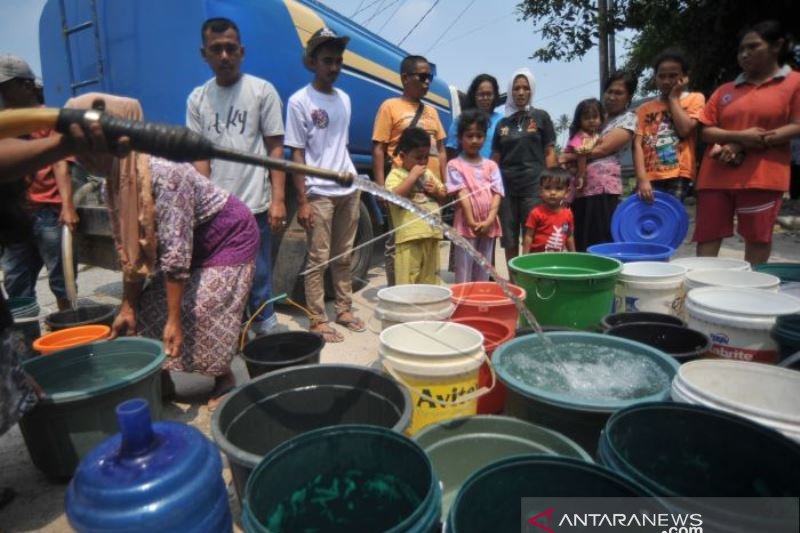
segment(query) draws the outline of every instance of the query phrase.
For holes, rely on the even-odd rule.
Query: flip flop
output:
[[[353,316],[350,320],[346,320],[339,318],[336,319],[335,323],[345,327],[349,330],[353,332],[363,332],[367,330],[364,323],[360,318]]]
[[[329,327],[321,329],[310,329],[310,332],[320,335],[326,343],[339,343],[344,341],[344,337],[337,331],[332,328]]]

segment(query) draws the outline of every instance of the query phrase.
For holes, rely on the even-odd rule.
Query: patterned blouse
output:
[[[577,197],[593,196],[603,194],[613,194],[618,195],[622,193],[621,167],[622,156],[630,146],[629,142],[627,146],[608,156],[589,162],[583,188],[577,191]],[[629,131],[632,135],[636,131],[637,119],[636,114],[630,111],[626,112],[609,120],[601,131],[601,136],[605,136],[614,129],[619,128]]]
[[[229,198],[229,193],[213,184],[209,179],[197,172],[190,163],[179,164],[155,157],[150,157],[150,167],[156,216],[158,243],[158,263],[161,270],[171,278],[181,280],[189,279],[194,242],[194,232],[197,227],[210,220],[224,208]]]

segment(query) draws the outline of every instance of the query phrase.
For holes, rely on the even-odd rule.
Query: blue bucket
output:
[[[631,242],[617,242],[613,243],[596,244],[590,247],[586,250],[590,253],[616,259],[624,263],[630,262],[649,261],[668,261],[675,252],[675,249],[668,245],[653,243]]]

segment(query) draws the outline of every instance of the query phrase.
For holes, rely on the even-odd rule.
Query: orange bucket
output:
[[[457,307],[450,318],[489,318],[502,321],[508,325],[512,332],[516,329],[518,320],[518,311],[512,299],[505,294],[496,282],[469,282],[451,286],[452,301]],[[526,292],[523,288],[509,283],[508,287],[512,293],[523,301],[526,297]]]
[[[484,338],[483,346],[486,354],[490,359],[495,349],[500,345],[512,339],[515,334],[515,327],[510,327],[506,322],[492,318],[480,317],[464,317],[460,318],[451,318],[450,321],[471,327],[481,332]],[[502,412],[505,404],[506,394],[506,387],[498,381],[492,391],[478,398],[477,409],[477,414],[497,414]],[[484,363],[479,369],[478,380],[478,388],[491,386],[492,379],[490,371],[487,367],[488,363]]]
[[[90,343],[108,338],[112,329],[106,325],[87,325],[63,329],[40,337],[34,341],[33,346],[34,350],[44,355],[69,348]]]

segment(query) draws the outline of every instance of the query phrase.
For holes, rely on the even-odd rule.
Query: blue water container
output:
[[[116,410],[121,432],[99,444],[82,460],[66,492],[65,506],[70,525],[79,533],[103,533],[115,531],[151,533],[158,531],[172,531],[186,533],[232,533],[232,521],[225,484],[221,475],[222,465],[219,453],[208,438],[195,428],[176,422],[151,422],[148,403],[141,398],[120,403]]]
[[[624,263],[630,262],[649,261],[668,261],[675,252],[675,249],[667,245],[655,243],[633,242],[615,242],[611,243],[596,244],[588,247],[587,250],[590,253],[616,259]]]

